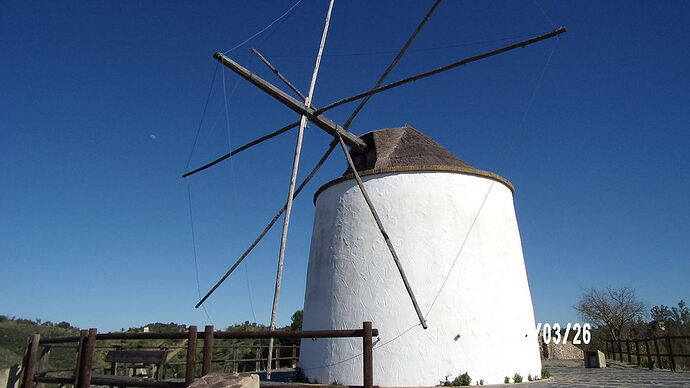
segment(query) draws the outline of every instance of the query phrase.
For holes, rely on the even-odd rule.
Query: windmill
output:
[[[388,215],[381,217],[377,209],[382,203],[373,200],[360,174],[363,164],[353,161],[353,155],[366,158],[367,152],[375,147],[385,147],[387,142],[396,137],[407,136],[416,141],[427,142],[426,137],[413,130],[401,128],[406,134],[388,136],[374,133],[359,137],[349,130],[353,120],[373,95],[483,59],[545,40],[563,34],[567,29],[561,28],[542,35],[475,56],[460,60],[439,68],[405,78],[395,82],[384,84],[385,79],[401,58],[439,5],[441,0],[435,2],[372,89],[337,101],[318,109],[312,103],[312,96],[329,24],[333,4],[331,0],[308,94],[303,94],[288,80],[258,51],[252,50],[301,100],[294,97],[255,74],[221,52],[216,52],[213,56],[216,60],[254,85],[258,88],[301,116],[299,120],[234,150],[207,164],[184,174],[183,178],[198,173],[268,139],[286,132],[293,128],[298,128],[297,141],[287,201],[257,238],[222,277],[196,305],[200,306],[241,263],[283,214],[285,214],[281,239],[270,329],[274,330],[279,297],[287,233],[293,200],[311,179],[337,146],[341,148],[348,165],[348,177],[356,183],[357,195],[364,205],[358,213],[361,217],[363,208],[373,218],[377,239],[384,242],[389,262],[398,274],[397,285],[386,284],[391,287],[402,288],[411,305],[407,309],[414,312],[419,326],[424,330],[428,328],[426,317],[421,308],[394,243],[386,229],[385,219],[391,219]],[[334,138],[320,160],[300,185],[295,185],[299,163],[302,138],[308,121]],[[338,106],[360,100],[359,104],[342,126],[325,116],[326,112]],[[332,369],[319,377],[352,384],[357,382],[347,381],[348,369],[345,363],[345,368]],[[466,170],[451,171],[480,177],[483,173],[469,167],[457,166]],[[392,379],[393,385],[420,385],[428,382],[406,380],[401,384],[399,379]],[[320,351],[330,351],[334,349],[330,343],[321,346]],[[346,233],[340,237],[356,239],[356,234]],[[499,181],[503,179],[487,173],[486,177]],[[271,342],[269,346],[268,376],[270,372]],[[383,385],[391,385],[384,378]],[[316,195],[323,194],[323,187]],[[434,144],[431,149],[440,150]],[[310,256],[310,274],[312,265]],[[531,310],[531,298],[528,306]],[[319,210],[317,205],[317,219]]]

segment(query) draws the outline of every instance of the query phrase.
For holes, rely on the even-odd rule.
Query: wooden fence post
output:
[[[256,347],[255,352],[255,359],[256,357],[255,364],[255,371],[259,372],[261,368],[260,363],[262,356],[261,345],[260,345]]]
[[[661,357],[657,339],[656,335],[653,339],[655,347],[656,354],[657,360],[657,366],[659,369],[663,369],[663,364],[662,366]]]
[[[297,367],[298,358],[297,357],[297,347],[296,345],[292,345],[292,357],[291,366],[293,369]]]
[[[630,364],[632,363],[631,358],[630,343],[629,339],[627,339],[625,340],[626,344],[626,354],[628,359],[628,363]]]
[[[234,346],[233,349],[233,359],[234,369],[233,367],[234,373],[238,373],[239,367],[238,369],[239,363],[239,359],[238,361],[239,355],[238,346]]]
[[[276,362],[275,368],[276,370],[280,369],[280,355],[281,357],[280,350],[282,348],[278,347],[275,347],[275,364]]]
[[[651,356],[649,344],[649,340],[648,339],[644,339],[645,344],[645,348],[647,357],[647,367],[651,369],[650,365],[653,363]]]
[[[623,362],[623,355],[622,344],[620,338],[617,341],[618,345],[619,355],[619,361]]]
[[[206,325],[204,332],[203,358],[202,373],[203,376],[211,372],[212,361],[213,353],[213,332],[214,328],[213,325]]]
[[[372,322],[366,320],[363,324],[363,388],[373,388],[373,351],[372,328]]]
[[[88,330],[80,330],[78,344],[76,350],[75,360],[74,381],[73,387],[77,388],[76,387],[78,383],[79,373],[81,362],[82,349],[86,341],[88,334]]]
[[[26,352],[23,360],[22,367],[22,378],[20,388],[33,388],[33,382],[36,358],[38,350],[40,339],[40,334],[35,334],[28,338]]]
[[[79,351],[79,366],[76,372],[76,381],[75,388],[89,388],[91,384],[91,378],[93,366],[93,358],[95,350],[96,342],[97,329],[91,328],[87,331],[82,329],[80,337],[84,334],[86,335],[81,342],[81,345]]]
[[[38,374],[42,377],[47,374],[48,369],[50,369],[49,364],[49,360],[51,349],[51,345],[47,345],[41,348],[39,360],[38,365]],[[45,383],[40,383],[36,384],[36,388],[45,388]]]
[[[188,386],[192,384],[195,378],[196,351],[197,331],[197,326],[191,325],[188,329],[188,340],[187,347],[186,364],[185,385]]]
[[[670,367],[672,371],[676,371],[675,361],[672,348],[671,340],[669,336],[666,336],[667,345],[668,347],[668,351],[670,362]]]
[[[639,345],[639,341],[638,339],[634,339],[635,344],[635,348],[637,361],[637,365],[639,366],[641,365],[640,352]]]

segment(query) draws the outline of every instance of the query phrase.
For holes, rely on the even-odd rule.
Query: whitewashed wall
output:
[[[487,383],[502,383],[505,377],[520,373],[526,381],[528,375],[537,376],[541,370],[533,310],[511,192],[505,185],[487,178],[448,172],[409,172],[364,176],[365,184],[395,247],[423,312],[427,314],[428,330],[422,329],[393,261],[354,180],[339,183],[323,191],[317,199],[308,270],[304,315],[304,330],[360,328],[363,321],[370,320],[381,333],[374,343],[374,384],[382,386],[430,386],[468,371],[474,382],[482,379]],[[362,384],[362,339],[303,339],[299,365],[309,377],[323,383]],[[464,240],[485,198],[486,202],[454,266]],[[446,284],[438,295],[448,273]]]

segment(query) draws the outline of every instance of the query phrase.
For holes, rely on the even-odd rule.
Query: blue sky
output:
[[[205,292],[255,237],[285,199],[294,144],[293,131],[187,180],[179,178],[188,160],[216,64],[211,53],[228,50],[260,30],[294,4],[293,0],[244,2],[6,2],[0,15],[0,50],[3,56],[0,89],[0,258],[2,268],[0,314],[67,322],[108,331],[156,321],[208,325],[206,314],[192,307],[198,299],[187,190],[191,193],[200,290]],[[631,285],[649,306],[689,299],[690,249],[690,31],[688,2],[447,1],[442,4],[389,79],[394,80],[563,26],[570,28],[564,36],[461,68],[375,96],[351,126],[355,134],[410,123],[477,168],[498,173],[516,184],[515,200],[537,322],[579,322],[572,306],[584,288]],[[336,5],[313,104],[319,106],[370,87],[427,10],[432,1],[339,1]],[[246,142],[295,120],[297,116],[230,72],[219,68],[190,166],[200,165]],[[253,40],[227,54],[267,79],[279,83],[248,50],[255,46],[303,91],[307,88],[328,2],[303,0],[290,15]],[[277,227],[206,304],[212,323],[219,327],[247,320],[268,323],[280,232]],[[288,324],[291,313],[302,307],[313,210],[311,196],[319,185],[341,174],[346,164],[341,155],[333,156],[294,206],[278,324]],[[311,168],[329,142],[329,136],[314,128],[306,131],[301,177]],[[328,117],[343,123],[353,105],[332,110]]]

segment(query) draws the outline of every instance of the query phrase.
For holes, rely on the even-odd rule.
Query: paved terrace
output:
[[[653,370],[638,368],[613,367],[601,369],[578,367],[549,367],[553,377],[548,381],[530,383],[526,387],[533,388],[555,388],[578,387],[586,388],[619,387],[690,387],[690,373],[684,372],[673,372],[665,370]]]
[[[509,384],[485,385],[489,387],[517,387],[522,386],[526,388],[566,388],[570,387],[583,388],[592,388],[615,387],[621,388],[644,387],[674,388],[683,387],[690,387],[690,372],[673,372],[666,370],[653,370],[631,367],[621,363],[614,362],[604,369],[584,368],[582,361],[560,360],[545,360],[545,367],[552,373],[552,378],[545,381],[526,382],[519,384]],[[285,382],[289,377],[290,372],[279,372],[273,382],[265,382],[265,374],[261,373],[261,387],[282,386],[279,388],[329,387],[329,385],[290,384]],[[345,386],[331,386],[342,388]]]

